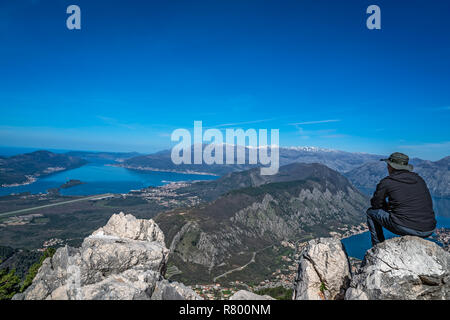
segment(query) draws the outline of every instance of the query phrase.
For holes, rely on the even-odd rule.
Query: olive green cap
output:
[[[409,157],[403,153],[395,152],[390,155],[389,158],[385,159],[380,159],[380,161],[384,161],[388,163],[391,167],[397,170],[406,170],[411,171],[413,170],[413,166],[409,164],[408,165],[409,159]]]

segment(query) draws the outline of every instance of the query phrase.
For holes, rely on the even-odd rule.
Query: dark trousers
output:
[[[401,236],[408,235],[417,236],[423,238],[430,236],[435,230],[423,232],[415,230],[401,226],[392,222],[391,218],[389,213],[383,210],[379,209],[373,209],[369,208],[366,213],[367,213],[367,221],[372,243],[373,246],[385,240],[383,231],[383,227],[393,233]]]

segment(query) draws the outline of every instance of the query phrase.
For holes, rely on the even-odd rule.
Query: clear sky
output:
[[[436,160],[450,154],[450,1],[308,0],[283,1],[245,0],[86,1],[82,0],[0,0],[0,145],[61,149],[150,152],[169,147],[171,132],[177,128],[192,128],[194,120],[202,120],[205,127],[230,128],[279,129],[281,146],[311,146],[383,154],[399,151],[422,158]],[[81,7],[81,30],[67,30],[66,25],[66,7],[75,3]],[[381,7],[381,30],[368,30],[366,9],[371,3]]]

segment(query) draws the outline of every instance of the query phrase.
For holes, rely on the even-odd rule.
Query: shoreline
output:
[[[343,236],[338,238],[342,241],[344,239],[350,238],[350,237],[364,233],[369,231],[368,226],[367,228],[366,223],[363,223],[358,226],[360,226],[364,225],[365,230],[359,230],[351,233],[347,235],[341,235]]]
[[[189,171],[191,170],[186,171],[182,171],[166,169],[161,169],[150,167],[133,167],[124,165],[116,164],[105,164],[105,166],[119,167],[132,170],[144,171],[165,172],[182,174],[191,175],[200,175],[213,176],[220,177],[220,175],[206,172]]]
[[[5,188],[13,187],[17,187],[31,184],[37,181],[38,179],[37,177],[33,176],[26,176],[27,180],[27,181],[20,183],[6,184],[2,184],[0,187]]]
[[[73,168],[57,167],[49,167],[42,172],[38,172],[33,175],[24,175],[27,179],[25,182],[8,184],[4,184],[0,185],[1,188],[4,188],[17,187],[31,184],[35,182],[40,178],[42,178],[57,173],[74,169],[76,169],[84,165],[83,163],[83,165],[74,167]]]

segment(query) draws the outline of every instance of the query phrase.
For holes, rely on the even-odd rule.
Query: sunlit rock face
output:
[[[441,299],[446,300],[450,299],[450,254],[433,242],[412,236],[406,236],[388,239],[367,251],[362,266],[352,279],[351,286],[347,291],[345,298],[350,300],[355,299],[394,299],[398,300],[421,299]]]
[[[368,250],[362,263],[353,274],[351,273],[347,255],[344,248],[339,240],[330,238],[321,238],[309,241],[307,245],[302,251],[299,263],[298,274],[294,284],[293,300],[336,300],[340,299],[353,300],[415,300],[419,299],[432,300],[448,300],[450,296],[450,254],[433,242],[412,236],[405,236],[392,238],[381,243]]]
[[[297,277],[295,281],[293,300],[340,300],[344,298],[345,292],[349,285],[351,276],[349,261],[343,246],[339,239],[329,238],[321,238],[309,241],[307,246],[303,249],[300,260]]]
[[[175,299],[201,299],[195,292],[181,284],[169,282],[163,278],[165,271],[169,252],[164,243],[164,235],[156,223],[152,220],[137,219],[133,216],[121,213],[113,215],[105,226],[97,230],[84,240],[80,248],[74,248],[67,246],[58,249],[52,258],[47,258],[43,263],[31,286],[24,293],[16,295],[13,299],[40,300],[46,299],[65,300],[126,300]]]

